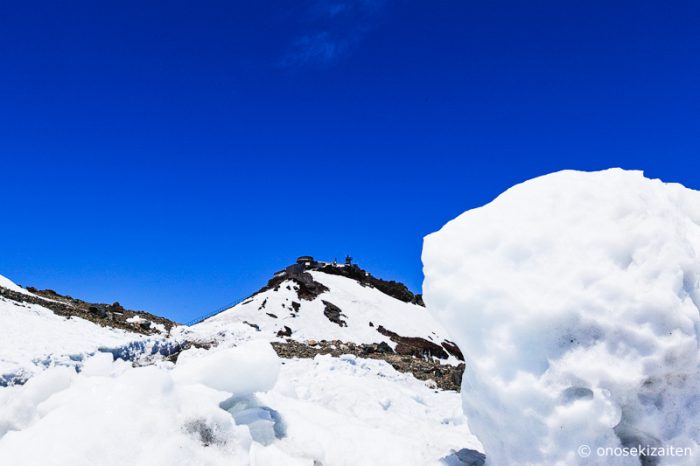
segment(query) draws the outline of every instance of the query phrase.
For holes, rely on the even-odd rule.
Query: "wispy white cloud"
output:
[[[312,65],[330,65],[353,51],[357,46],[374,27],[386,4],[386,0],[317,0],[306,10],[305,26],[306,31],[294,40],[288,52],[282,60],[282,65],[289,67]]]

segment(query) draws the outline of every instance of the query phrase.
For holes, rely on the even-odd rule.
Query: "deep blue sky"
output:
[[[641,168],[649,175],[700,189],[700,3],[696,1],[359,1],[257,2],[53,1],[0,3],[0,273],[21,284],[52,288],[85,299],[120,303],[187,320],[255,291],[274,272],[302,253],[329,259],[351,253],[359,263],[380,276],[401,280],[420,290],[422,237],[468,208],[484,204],[514,183],[559,169]]]

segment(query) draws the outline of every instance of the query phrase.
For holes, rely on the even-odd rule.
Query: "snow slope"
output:
[[[0,287],[6,288],[19,293],[30,295],[32,295],[32,293],[31,293],[25,289],[17,285],[6,277],[0,275]]]
[[[63,367],[51,368],[21,386],[0,389],[0,464],[25,465],[192,465],[244,465],[267,466],[290,465],[383,465],[422,466],[441,463],[463,447],[479,448],[479,444],[469,433],[457,393],[433,391],[411,377],[398,373],[385,362],[319,356],[313,360],[287,360],[281,364],[268,342],[256,341],[232,349],[192,350],[182,353],[183,365],[166,363],[136,368],[102,354],[89,359],[80,374]]]
[[[281,341],[287,338],[302,342],[310,340],[338,340],[357,343],[374,343],[385,342],[394,348],[397,344],[377,330],[381,326],[404,337],[419,337],[439,345],[447,339],[447,332],[424,307],[398,300],[372,287],[365,286],[347,277],[315,271],[309,271],[314,280],[329,288],[311,301],[298,298],[297,291],[299,285],[292,280],[283,281],[278,287],[264,291],[237,305],[186,330],[184,336],[220,339],[238,338],[242,335],[252,338],[261,338]],[[342,311],[340,319],[346,324],[342,326],[332,321],[324,314],[325,306],[324,301],[332,303]],[[286,325],[292,331],[290,336],[277,336],[278,332],[284,331]],[[259,331],[243,323],[258,325]],[[453,363],[459,362],[451,356],[449,361]]]
[[[69,319],[56,315],[52,311],[37,304],[21,303],[0,297],[0,386],[4,380],[16,377],[23,380],[48,366],[58,364],[73,364],[101,348],[117,348],[133,342],[147,340],[144,336],[134,333],[100,326],[77,317]],[[12,290],[22,289],[4,277],[0,277],[2,286]]]
[[[287,425],[287,436],[279,442],[280,447],[314,459],[324,465],[346,466],[365,465],[425,465],[442,464],[440,460],[463,448],[482,450],[481,445],[470,432],[460,406],[459,396],[456,392],[430,390],[425,384],[409,375],[398,373],[384,361],[362,359],[349,355],[337,359],[327,355],[309,359],[284,361],[280,378],[274,390],[260,397],[266,404],[279,411]]]
[[[468,360],[462,387],[463,404],[472,430],[484,444],[489,464],[573,465],[578,464],[639,465],[638,455],[612,456],[603,449],[643,446],[686,449],[672,458],[656,457],[664,465],[697,465],[700,458],[700,192],[646,178],[640,173],[616,169],[591,173],[565,171],[538,178],[513,187],[485,207],[469,210],[424,240],[425,303],[450,330]]]

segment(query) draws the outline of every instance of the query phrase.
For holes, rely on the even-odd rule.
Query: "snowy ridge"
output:
[[[8,289],[22,294],[33,295],[29,291],[17,285],[13,282],[4,276],[0,275],[0,287]]]
[[[77,317],[68,318],[57,314],[50,309],[37,303],[45,303],[47,307],[59,303],[59,301],[47,299],[30,292],[16,285],[7,278],[0,276],[0,283],[4,289],[33,298],[33,302],[18,301],[0,295],[0,386],[22,383],[37,373],[54,366],[67,366],[79,368],[88,357],[98,352],[107,352],[124,359],[139,360],[146,364],[150,359],[176,350],[177,343],[160,337],[153,337],[119,328],[98,325],[90,321]]]
[[[454,365],[461,361],[442,346],[444,342],[449,347],[448,333],[423,306],[397,299],[373,287],[365,286],[346,276],[329,274],[312,269],[305,272],[322,291],[315,296],[304,295],[303,285],[292,276],[283,275],[274,287],[263,290],[235,306],[185,330],[182,337],[206,339],[228,339],[230,334],[244,335],[248,338],[263,338],[272,341],[284,341],[288,339],[301,342],[328,340],[337,340],[356,343],[385,343],[396,351],[398,338],[392,338],[391,333],[410,338],[422,339],[437,346],[436,352],[441,351],[445,360]]]

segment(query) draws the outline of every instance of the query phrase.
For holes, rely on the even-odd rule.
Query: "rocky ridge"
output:
[[[61,316],[68,318],[77,317],[87,320],[104,327],[112,327],[146,335],[155,335],[169,332],[171,328],[177,324],[171,320],[143,311],[138,311],[126,309],[117,302],[111,304],[91,303],[60,294],[52,290],[38,290],[32,287],[26,288],[31,294],[14,291],[0,286],[0,297],[20,303],[36,304],[48,309]]]

